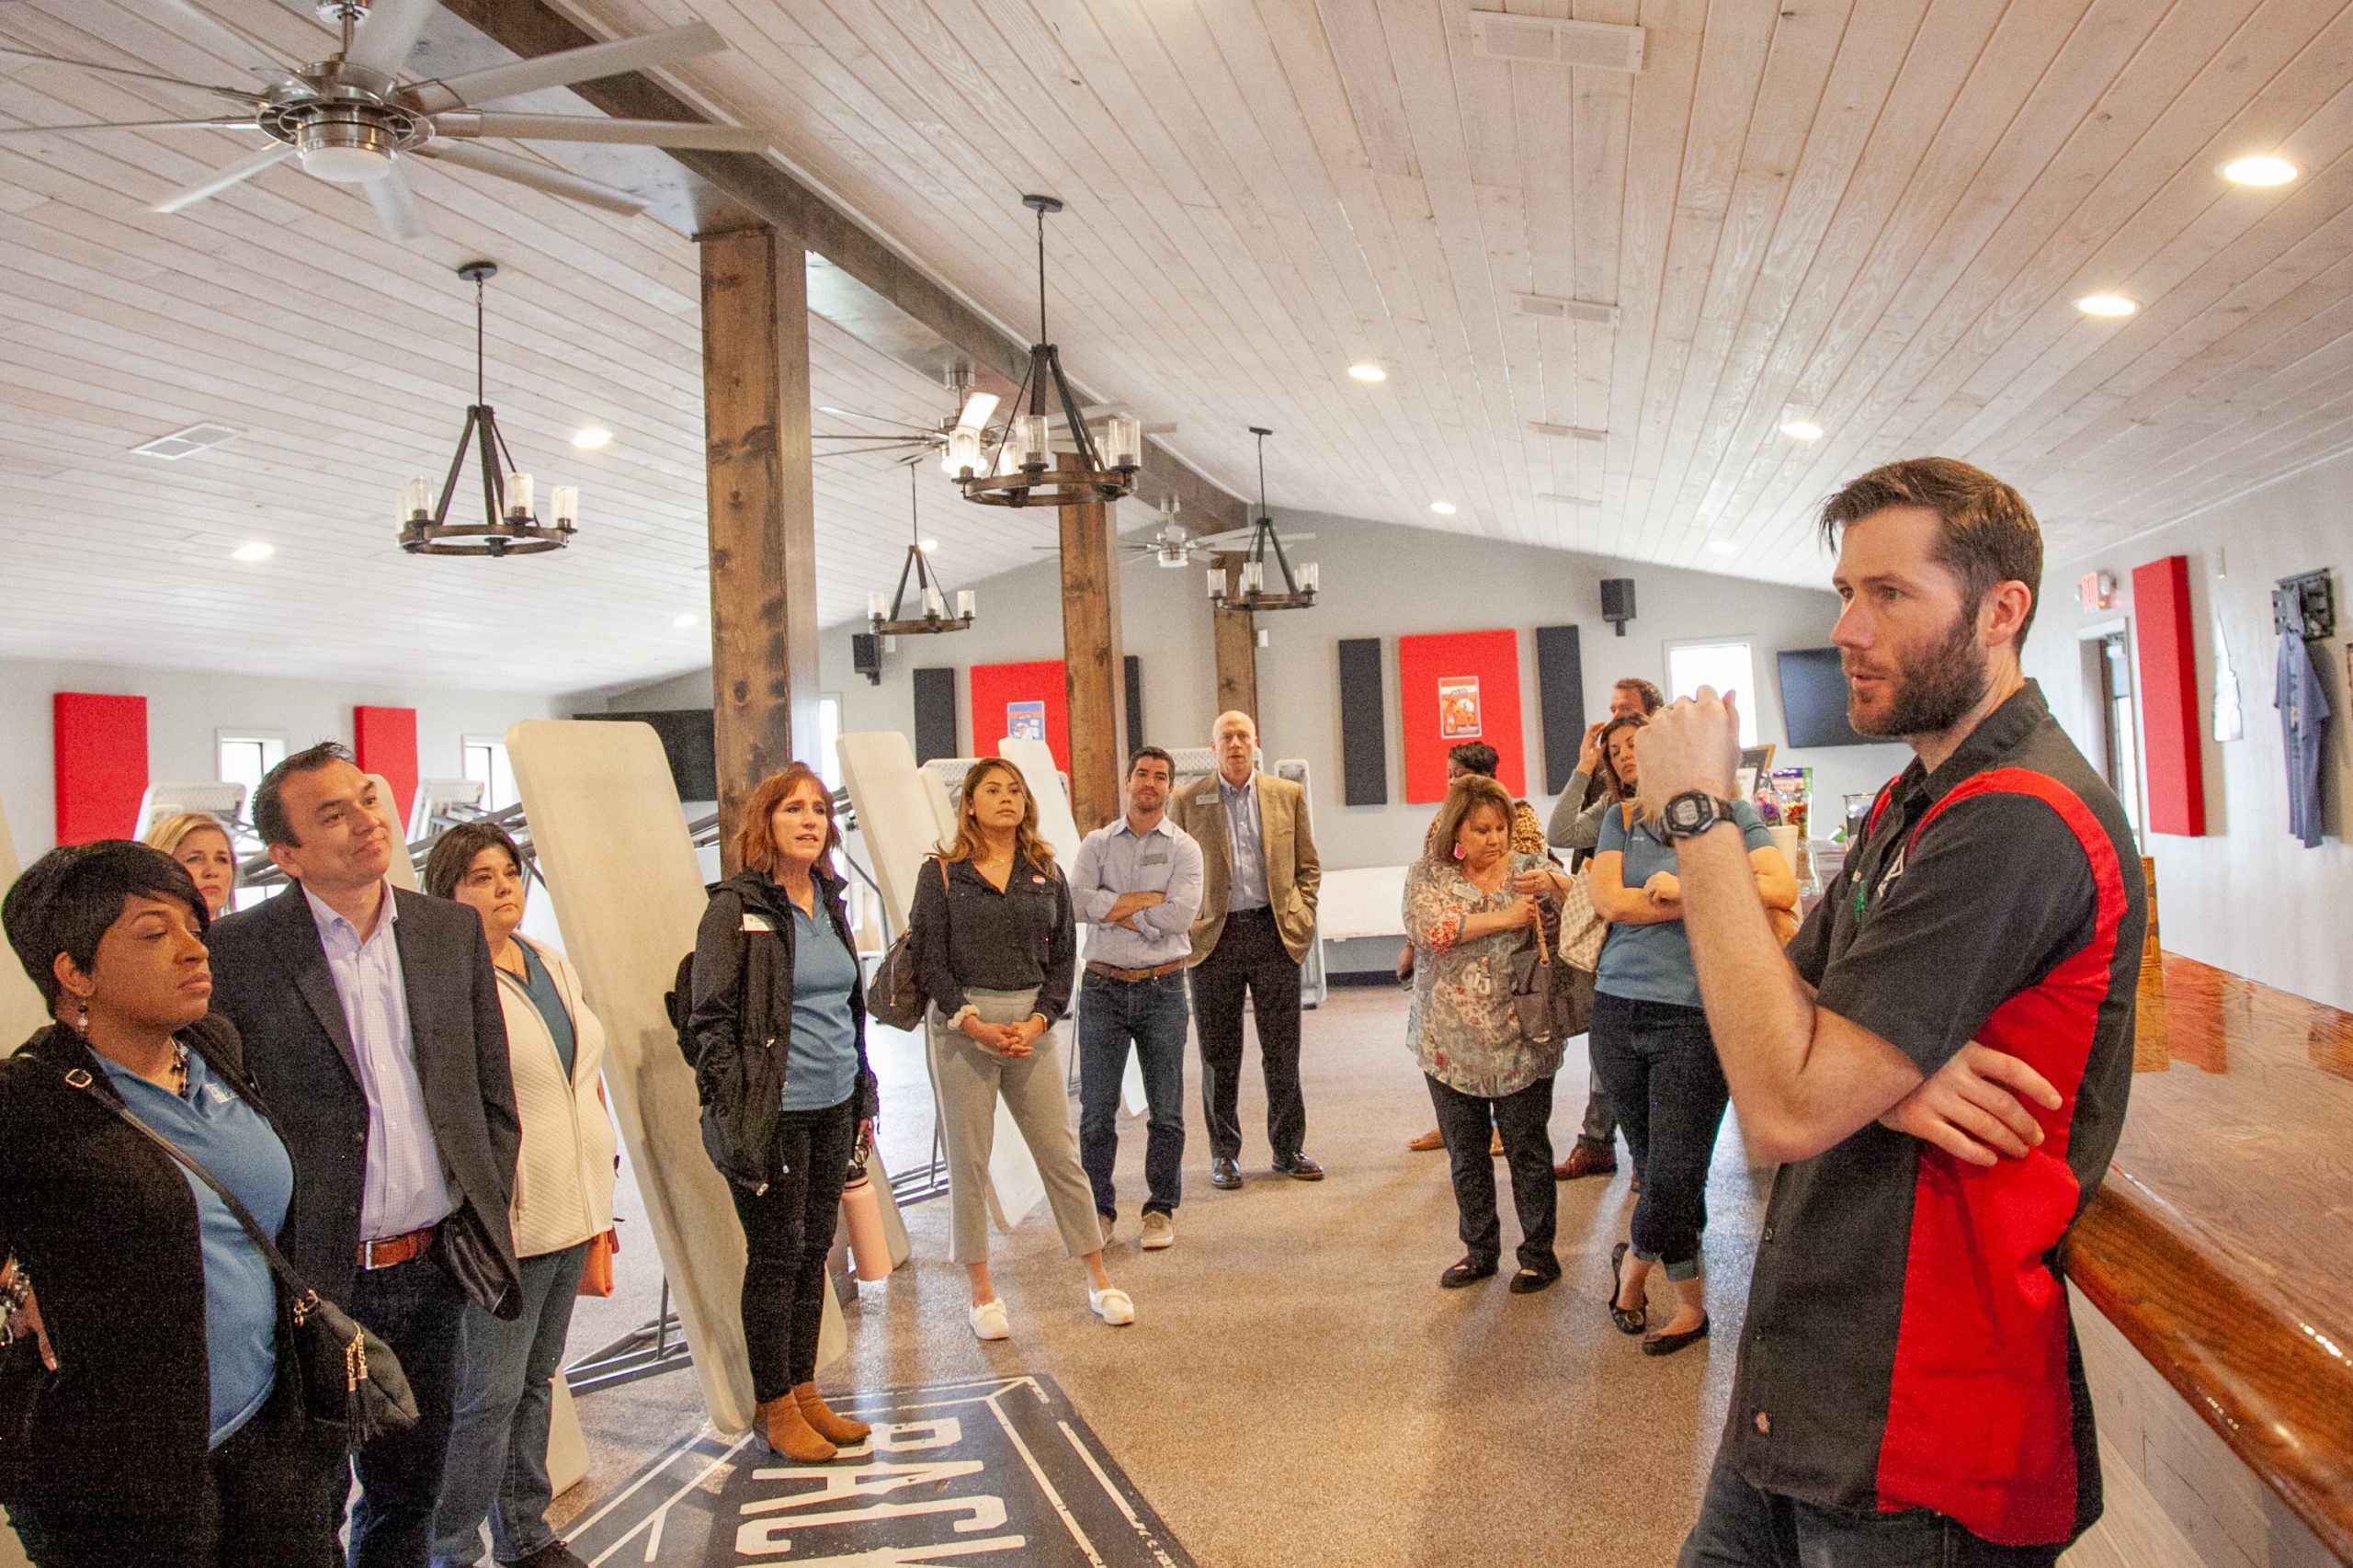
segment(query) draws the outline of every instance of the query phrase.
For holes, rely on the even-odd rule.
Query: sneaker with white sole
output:
[[[1136,1319],[1132,1301],[1125,1291],[1116,1287],[1110,1287],[1098,1290],[1089,1287],[1088,1293],[1089,1308],[1108,1324],[1118,1326],[1131,1324]]]
[[[1009,1324],[1002,1299],[993,1299],[986,1302],[968,1309],[968,1320],[977,1338],[983,1341],[1004,1340],[1009,1337]]]
[[[1144,1250],[1159,1250],[1172,1246],[1174,1239],[1173,1217],[1164,1212],[1154,1211],[1145,1213],[1142,1219],[1141,1246]]]

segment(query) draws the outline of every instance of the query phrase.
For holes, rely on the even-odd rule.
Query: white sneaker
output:
[[[1115,1286],[1097,1290],[1089,1287],[1088,1299],[1091,1310],[1111,1326],[1123,1326],[1134,1323],[1135,1313],[1131,1300],[1125,1291]]]
[[[1174,1239],[1173,1217],[1159,1211],[1151,1211],[1142,1217],[1141,1246],[1142,1250],[1159,1250],[1172,1246]]]
[[[977,1338],[983,1341],[1004,1340],[1009,1338],[1009,1326],[1006,1313],[1002,1299],[993,1299],[986,1302],[968,1309],[968,1320]]]

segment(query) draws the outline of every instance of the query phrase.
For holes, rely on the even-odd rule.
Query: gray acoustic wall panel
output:
[[[1381,642],[1377,638],[1338,640],[1340,732],[1343,766],[1343,803],[1348,806],[1386,804],[1388,800],[1386,764],[1386,712],[1383,688]]]
[[[1546,793],[1556,794],[1563,789],[1574,772],[1586,722],[1582,674],[1579,629],[1573,625],[1536,628],[1536,654]]]
[[[955,667],[915,667],[914,671],[914,738],[918,764],[943,757],[952,758],[964,755],[959,747]]]

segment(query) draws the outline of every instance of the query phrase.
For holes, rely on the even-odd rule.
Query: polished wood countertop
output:
[[[2353,1016],[2167,953],[2163,959],[2161,1005],[2144,982],[2140,1062],[2166,1064],[2134,1074],[2126,1126],[2109,1177],[2068,1244],[2069,1277],[2339,1559],[2353,1564]]]

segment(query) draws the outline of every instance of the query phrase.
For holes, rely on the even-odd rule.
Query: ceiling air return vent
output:
[[[210,424],[198,424],[132,449],[135,454],[169,460],[175,460],[218,446],[238,436],[240,432],[231,428]]]
[[[1613,304],[1531,294],[1515,294],[1518,313],[1528,316],[1612,326],[1618,325],[1620,310]]]
[[[1639,73],[1643,65],[1644,31],[1641,27],[1554,19],[1488,11],[1472,11],[1474,53],[1480,57],[1577,66],[1627,73]]]

